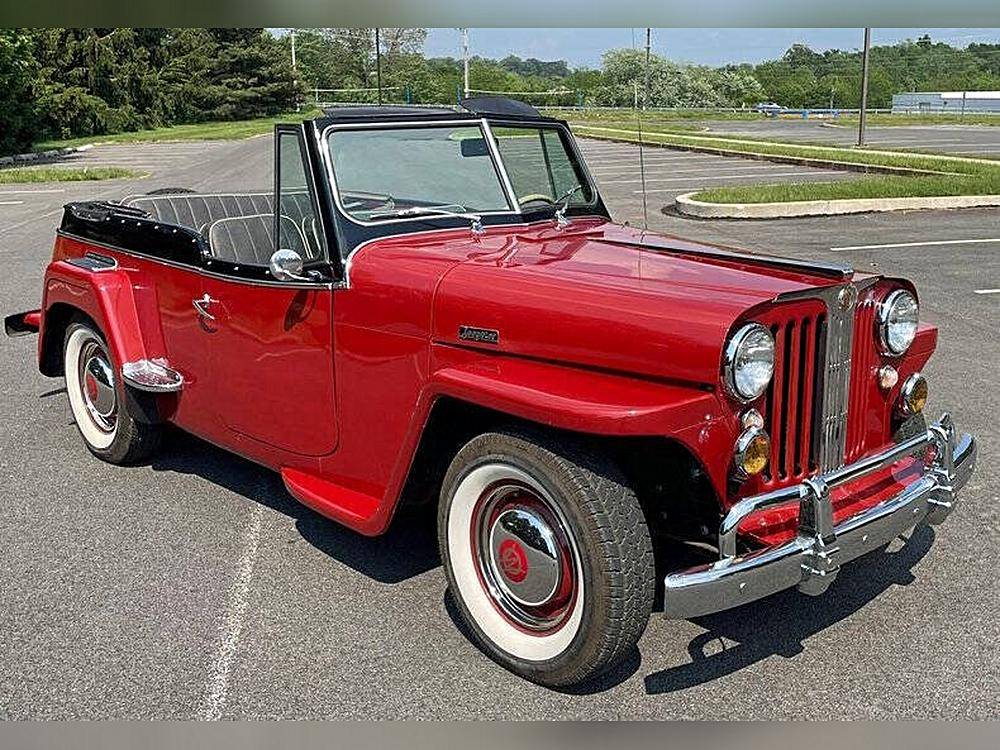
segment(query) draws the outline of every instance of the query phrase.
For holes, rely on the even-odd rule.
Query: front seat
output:
[[[274,239],[274,213],[218,219],[208,227],[208,239],[213,257],[233,263],[261,266],[267,266],[273,251],[277,249]],[[293,250],[305,259],[309,258],[308,249],[300,228],[293,220],[286,216],[281,216],[283,249]]]

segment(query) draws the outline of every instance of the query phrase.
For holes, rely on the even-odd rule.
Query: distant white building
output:
[[[960,113],[993,113],[1000,114],[1000,91],[951,91],[949,92],[915,92],[894,94],[892,100],[892,113],[933,112]]]

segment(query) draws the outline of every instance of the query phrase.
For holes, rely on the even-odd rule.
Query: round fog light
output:
[[[907,378],[901,389],[899,404],[899,411],[905,416],[912,416],[922,412],[928,399],[929,390],[926,378],[919,373],[914,373]]]
[[[768,462],[770,450],[770,443],[768,435],[762,430],[755,428],[749,428],[741,434],[736,443],[734,454],[734,463],[737,470],[745,476],[749,477],[761,473],[766,467]]]

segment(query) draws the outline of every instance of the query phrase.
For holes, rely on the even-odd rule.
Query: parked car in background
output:
[[[920,321],[912,283],[835,264],[764,256],[643,231],[613,223],[566,124],[509,99],[468,99],[462,111],[389,107],[340,109],[301,124],[276,127],[274,190],[224,195],[171,190],[110,202],[67,204],[44,281],[41,307],[6,318],[8,334],[38,333],[38,364],[45,375],[65,378],[70,406],[84,442],[94,455],[113,464],[141,461],[156,450],[164,424],[171,424],[280,472],[289,493],[318,512],[366,535],[383,534],[403,504],[436,507],[442,563],[459,613],[483,651],[508,669],[544,685],[563,687],[594,679],[633,652],[659,596],[666,617],[689,618],[737,606],[788,588],[821,594],[847,561],[880,548],[905,529],[946,519],[975,464],[976,443],[947,417],[925,421],[928,384],[921,372],[936,346],[937,329]]]
[[[766,102],[764,103],[759,103],[753,107],[754,111],[771,116],[775,116],[783,112],[786,108],[774,102]]]

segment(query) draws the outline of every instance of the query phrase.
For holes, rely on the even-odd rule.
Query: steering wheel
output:
[[[549,204],[554,204],[555,201],[550,197],[545,194],[529,194],[522,197],[518,197],[519,204],[523,205],[530,202],[537,201],[543,201]]]

